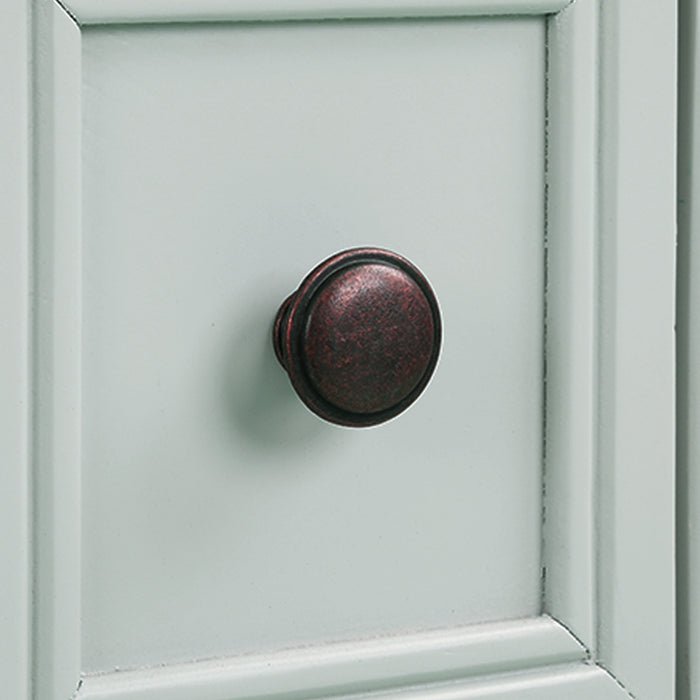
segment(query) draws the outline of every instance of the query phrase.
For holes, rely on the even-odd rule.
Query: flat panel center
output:
[[[544,154],[544,19],[543,18],[194,25],[89,28],[84,31],[84,223],[83,668],[92,672],[535,615],[540,612]],[[273,354],[269,330],[278,305],[310,268],[333,252],[360,245],[387,247],[411,259],[430,278],[445,322],[442,357],[429,387],[408,412],[374,429],[346,429],[321,422],[300,403]]]

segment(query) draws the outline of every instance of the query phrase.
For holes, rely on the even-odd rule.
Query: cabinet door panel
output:
[[[2,512],[5,550],[19,567],[10,596],[18,605],[5,645],[31,648],[8,677],[22,700],[213,700],[387,697],[408,699],[672,697],[674,692],[673,423],[675,20],[672,0],[549,0],[345,1],[208,0],[38,1],[32,13],[31,120],[24,136],[32,158],[11,221],[27,224],[14,275],[2,280],[20,311],[9,349],[13,368],[25,352],[10,418],[20,437],[9,446],[11,508]],[[299,401],[273,354],[270,332],[276,308],[310,268],[336,250],[361,245],[390,247],[419,265],[436,290],[444,321],[443,351],[435,375],[419,400],[394,420],[366,430],[324,424]]]
[[[84,136],[83,283],[84,338],[83,565],[85,663],[93,671],[209,656],[539,614],[543,320],[544,19],[525,18],[113,28],[88,28],[83,35]],[[348,430],[321,422],[299,403],[272,352],[269,328],[277,306],[310,266],[337,250],[360,244],[386,246],[414,260],[429,277],[441,304],[445,331],[440,367],[426,393],[404,415],[376,428]]]

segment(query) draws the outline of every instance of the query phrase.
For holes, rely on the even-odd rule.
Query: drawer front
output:
[[[672,606],[673,166],[675,36],[669,2],[599,7],[595,0],[419,3],[258,3],[212,0],[197,5],[76,1],[67,8],[45,0],[36,10],[36,227],[31,273],[35,297],[34,427],[35,697],[43,699],[214,700],[382,695],[409,699],[601,697],[665,698],[673,684]],[[335,252],[359,246],[387,248],[411,260],[431,282],[442,315],[442,349],[434,375],[419,399],[397,417],[370,428],[346,428],[323,421],[301,402],[273,351],[272,326],[279,305],[312,267]],[[628,132],[619,128],[652,99],[654,108]]]
[[[530,615],[539,613],[543,344],[544,20],[507,18],[232,25],[88,29],[83,40],[84,184],[83,234],[84,508],[84,632],[92,670],[235,653]],[[365,242],[399,251],[421,265],[437,293],[445,326],[441,361],[430,387],[409,411],[376,428],[348,430],[319,421],[295,396],[272,351],[270,328],[278,304],[312,265],[329,253]]]

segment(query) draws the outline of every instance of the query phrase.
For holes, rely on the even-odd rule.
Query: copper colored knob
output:
[[[396,416],[410,405],[425,388],[436,366],[441,343],[441,320],[436,298],[425,277],[409,261],[391,251],[375,248],[357,248],[340,252],[321,263],[303,280],[299,288],[282,303],[274,322],[273,341],[276,355],[288,374],[294,388],[307,407],[324,419],[337,424],[357,427],[375,425]]]

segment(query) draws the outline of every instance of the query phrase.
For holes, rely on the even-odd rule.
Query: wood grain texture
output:
[[[431,682],[559,664],[582,660],[586,651],[560,625],[548,617],[502,623],[494,623],[460,629],[444,630],[350,643],[336,644],[264,655],[244,656],[237,659],[204,662],[85,677],[78,697],[82,700],[161,700],[230,700],[234,698],[288,698],[315,697],[419,683]]]
[[[680,17],[679,85],[678,186],[678,373],[678,482],[677,486],[678,522],[678,700],[697,700],[700,696],[700,540],[698,529],[700,518],[700,434],[697,428],[700,417],[700,235],[700,197],[698,193],[700,170],[700,139],[697,134],[700,123],[700,49],[698,45],[700,22],[697,0],[684,0],[679,3]]]
[[[36,301],[34,332],[35,353],[34,380],[35,403],[33,439],[34,455],[34,556],[34,695],[42,700],[67,700],[76,689],[80,667],[81,419],[81,271],[80,126],[81,85],[79,29],[59,6],[48,0],[38,3],[36,20],[35,161],[34,297]]]
[[[70,0],[64,4],[80,24],[216,21],[263,21],[406,17],[435,17],[518,14],[544,14],[559,11],[572,0],[406,0],[344,0],[340,3],[329,0],[133,0]]]
[[[0,280],[0,393],[2,400],[0,410],[0,559],[2,570],[0,577],[0,688],[7,697],[27,700],[29,695],[30,661],[30,506],[29,483],[30,468],[29,437],[30,394],[29,387],[29,247],[30,205],[29,182],[30,159],[29,128],[29,6],[22,0],[11,0],[3,5],[3,20],[0,25],[0,91],[0,154],[0,233],[3,253]]]

